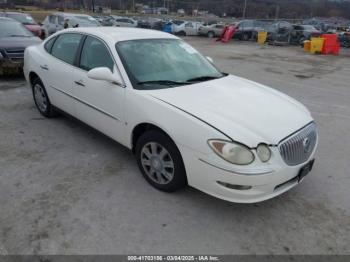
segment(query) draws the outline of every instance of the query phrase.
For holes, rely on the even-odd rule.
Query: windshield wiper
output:
[[[149,81],[145,81],[136,83],[139,85],[150,84],[166,85],[168,86],[177,85],[185,85],[189,83],[185,82],[181,82],[169,80],[153,80]]]
[[[191,82],[204,81],[212,80],[220,78],[224,76],[224,75],[220,76],[201,76],[193,78],[187,80],[187,82]]]
[[[13,35],[9,35],[9,37],[29,37],[31,36],[25,35],[21,35],[11,34]]]

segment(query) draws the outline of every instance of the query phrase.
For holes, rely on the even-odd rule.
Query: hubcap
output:
[[[38,107],[41,112],[45,112],[47,108],[47,98],[43,89],[41,85],[37,84],[34,87],[34,95],[35,101]]]
[[[174,176],[174,163],[168,151],[161,145],[155,142],[149,142],[142,147],[141,154],[141,162],[144,170],[148,177],[155,182],[159,184],[165,184],[170,183]]]

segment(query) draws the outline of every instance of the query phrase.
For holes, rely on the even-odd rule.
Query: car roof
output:
[[[147,39],[180,39],[175,36],[165,32],[155,30],[136,28],[112,27],[83,27],[79,28],[70,28],[63,31],[68,32],[84,33],[94,35],[103,39],[108,40],[112,42],[117,42],[130,40]]]
[[[78,13],[73,13],[59,12],[55,12],[57,13],[53,13],[52,15],[63,16],[67,17],[80,16],[91,17],[90,15]]]
[[[0,22],[13,22],[20,23],[15,20],[11,18],[5,17],[1,17],[0,15]]]
[[[6,11],[3,13],[8,14],[15,14],[28,15],[27,13],[19,12]]]

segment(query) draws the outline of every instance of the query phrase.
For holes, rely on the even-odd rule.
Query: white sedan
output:
[[[268,87],[236,76],[224,74],[217,69],[209,58],[205,58],[195,49],[175,36],[158,31],[126,28],[100,28],[68,29],[52,35],[43,44],[27,48],[25,52],[24,74],[33,91],[34,102],[42,116],[51,117],[57,115],[58,109],[79,119],[117,141],[134,152],[139,167],[146,180],[157,189],[169,192],[174,191],[189,185],[216,197],[234,202],[249,203],[262,201],[281,194],[298,184],[312,168],[317,144],[317,130],[313,118],[305,107],[290,97]]]

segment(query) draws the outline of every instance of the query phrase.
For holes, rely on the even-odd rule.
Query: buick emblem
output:
[[[307,137],[303,139],[303,145],[304,151],[305,153],[309,153],[311,149],[311,142],[309,138]]]

